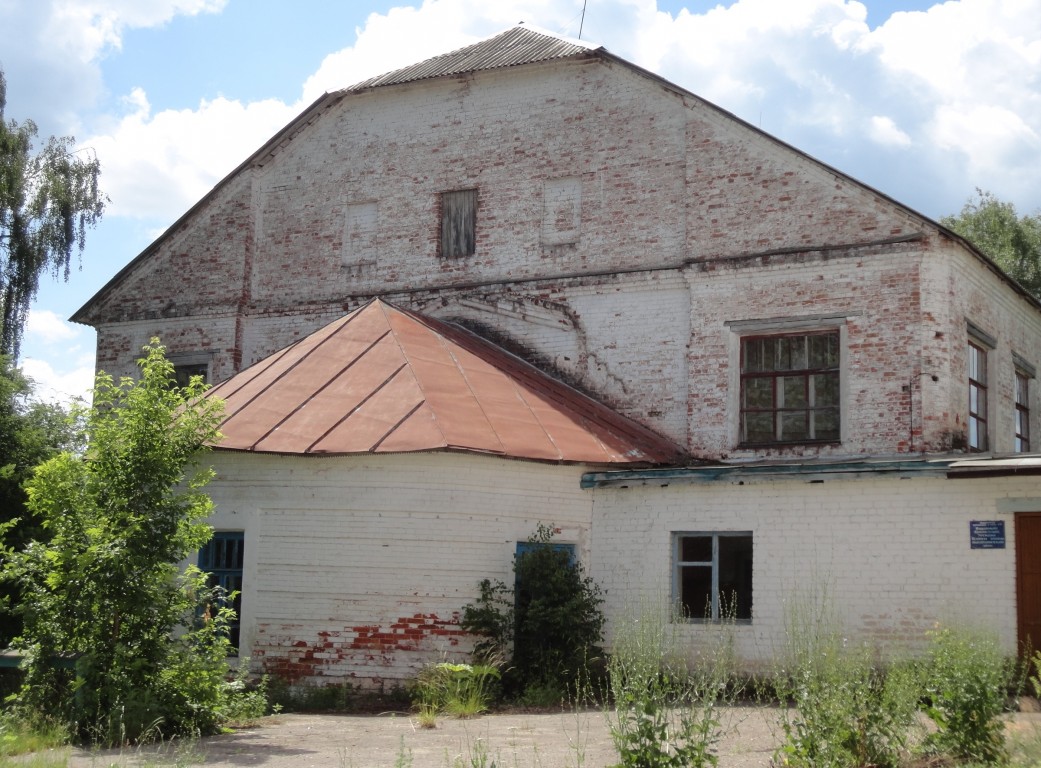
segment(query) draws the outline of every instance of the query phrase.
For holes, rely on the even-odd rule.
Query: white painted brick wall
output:
[[[852,640],[869,642],[895,653],[921,644],[925,632],[939,622],[979,626],[998,633],[1007,651],[1016,647],[1015,544],[1013,515],[999,511],[999,499],[1029,499],[1041,511],[1041,485],[1036,478],[955,479],[891,479],[831,480],[816,485],[796,480],[746,480],[743,485],[731,483],[653,485],[594,489],[591,574],[607,590],[608,635],[642,606],[671,599],[673,531],[753,531],[753,616],[751,624],[734,627],[738,653],[746,662],[763,664],[782,647],[787,605],[812,593],[827,594],[828,607],[837,612]],[[1007,547],[999,550],[970,549],[969,521],[1005,519]],[[711,627],[694,624],[680,628],[693,649]]]
[[[213,456],[219,477],[208,488],[218,508],[211,521],[217,529],[244,530],[246,551],[243,594],[242,651],[259,668],[293,679],[318,683],[351,677],[364,685],[391,685],[409,679],[425,664],[447,657],[467,660],[472,641],[456,626],[463,606],[476,598],[478,581],[485,578],[511,580],[514,547],[533,533],[539,521],[560,527],[559,541],[576,543],[580,558],[588,561],[591,494],[579,489],[580,469],[455,454],[419,454],[379,457],[284,457],[216,452]]]

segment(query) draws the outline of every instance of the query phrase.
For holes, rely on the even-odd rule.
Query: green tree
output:
[[[21,550],[30,540],[42,538],[45,534],[37,519],[27,513],[25,506],[27,497],[24,486],[36,466],[62,450],[75,450],[82,447],[77,443],[78,433],[68,413],[60,406],[33,400],[33,383],[16,368],[10,358],[0,357],[0,524],[12,523],[5,539],[12,549]],[[21,629],[20,616],[11,614],[6,608],[12,602],[19,602],[12,584],[0,584],[0,648],[7,647]]]
[[[39,152],[33,152],[38,129],[33,121],[7,121],[4,115],[6,104],[6,80],[0,70],[0,312],[0,353],[17,356],[28,309],[37,292],[40,274],[47,269],[68,279],[73,251],[84,247],[86,227],[93,227],[102,215],[106,199],[99,189],[100,164],[95,156],[76,157],[73,137],[50,137]]]
[[[10,552],[3,576],[16,582],[24,594],[24,632],[16,644],[29,656],[25,682],[17,702],[29,710],[62,717],[81,738],[103,744],[145,737],[153,730],[165,735],[212,731],[219,722],[228,643],[225,632],[229,609],[207,610],[222,603],[207,588],[205,575],[192,567],[182,571],[179,564],[208,540],[213,530],[204,522],[213,505],[202,489],[213,473],[198,462],[205,446],[215,439],[221,412],[220,401],[201,397],[204,386],[197,377],[183,390],[170,385],[173,369],[155,338],[140,361],[140,379],[123,378],[118,384],[102,373],[97,377],[92,408],[85,417],[87,446],[83,454],[63,453],[39,466],[28,485],[29,509],[40,517],[51,540],[31,543],[22,552]]]
[[[1036,297],[1041,298],[1041,214],[1019,216],[1013,204],[1001,201],[991,193],[977,189],[976,198],[968,200],[959,214],[942,218],[941,223],[969,241]]]

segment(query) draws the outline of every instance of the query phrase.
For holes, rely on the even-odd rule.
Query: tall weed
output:
[[[916,708],[920,687],[915,666],[906,664],[883,668],[876,652],[868,646],[848,642],[829,604],[826,590],[817,595],[790,599],[786,612],[786,643],[774,681],[776,693],[784,706],[781,723],[784,741],[776,756],[777,762],[805,768],[859,766],[897,766],[907,755],[913,738],[919,730]]]
[[[70,742],[69,729],[62,723],[37,717],[27,717],[22,713],[11,711],[0,713],[0,758],[30,753],[65,745]]]
[[[608,719],[611,733],[621,761],[617,768],[641,768],[646,765],[667,768],[696,767],[717,764],[716,746],[726,733],[720,715],[721,707],[732,702],[734,665],[733,640],[729,625],[708,628],[711,638],[692,661],[681,650],[677,629],[683,618],[673,613],[670,606],[654,606],[621,623],[622,628],[615,636],[608,665],[610,690],[614,704],[614,715]]]
[[[928,701],[926,712],[938,729],[929,737],[928,746],[933,751],[960,759],[991,763],[1004,762],[1008,756],[1001,716],[1005,709],[1010,691],[1015,687],[1019,672],[1017,663],[1003,653],[996,637],[990,633],[966,628],[939,627],[930,633],[930,643],[925,678],[925,691]]]

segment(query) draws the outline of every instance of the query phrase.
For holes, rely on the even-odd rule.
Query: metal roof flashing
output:
[[[992,456],[955,461],[950,465],[947,476],[953,479],[959,479],[993,477],[1006,477],[1016,475],[1041,475],[1041,454],[1015,454],[1017,455]]]
[[[624,470],[586,473],[581,479],[581,487],[585,489],[608,487],[625,488],[636,486],[667,486],[673,484],[701,484],[724,483],[739,485],[780,481],[816,483],[838,480],[874,479],[883,476],[900,479],[927,478],[943,478],[948,476],[948,468],[955,458],[890,459],[863,459],[828,461],[807,461],[796,463],[761,462],[750,464],[721,464],[672,468],[636,470]]]

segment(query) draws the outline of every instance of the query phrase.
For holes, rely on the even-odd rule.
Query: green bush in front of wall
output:
[[[916,712],[922,688],[915,664],[884,665],[877,649],[848,638],[829,600],[826,588],[808,594],[793,595],[787,600],[785,616],[785,646],[778,655],[773,681],[774,692],[783,706],[781,723],[784,740],[774,759],[780,764],[808,767],[900,766],[921,738],[921,726]]]
[[[1008,757],[1002,714],[1006,711],[1010,693],[1017,688],[1021,670],[1017,662],[1004,654],[996,636],[988,632],[966,628],[938,627],[930,633],[929,651],[924,667],[924,693],[927,704],[926,713],[936,725],[936,731],[929,736],[926,746],[935,752],[963,760],[970,760],[986,764],[998,764],[1006,761]]]
[[[603,602],[601,589],[566,550],[553,546],[554,527],[540,523],[528,542],[532,547],[516,556],[514,563],[515,584],[512,588],[501,581],[484,580],[479,584],[480,594],[476,602],[463,606],[462,629],[481,637],[475,648],[475,656],[480,663],[500,664],[506,659],[503,684],[508,693],[521,698],[530,689],[539,691],[544,700],[546,690],[557,690],[561,701],[586,681],[602,657],[604,617],[600,607]]]

